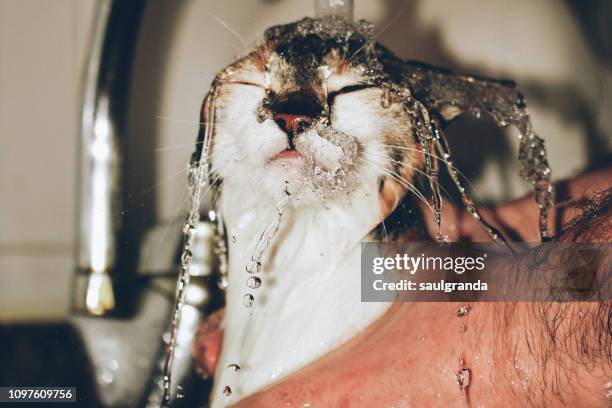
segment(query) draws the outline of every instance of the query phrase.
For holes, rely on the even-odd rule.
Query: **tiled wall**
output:
[[[0,320],[61,318],[67,311],[73,265],[76,160],[79,84],[96,0],[0,0]],[[592,111],[597,129],[610,129],[610,74],[599,68],[574,21],[559,1],[408,0],[356,1],[356,16],[376,22],[380,40],[405,58],[418,59],[484,75],[516,78],[525,88],[537,130],[548,140],[552,165],[557,177],[569,176],[582,168],[587,160],[586,127],[575,114],[577,100]],[[299,18],[312,12],[309,0],[226,0],[149,0],[136,52],[128,125],[132,151],[128,171],[133,178],[144,180],[135,193],[152,196],[157,223],[182,217],[183,173],[196,133],[199,107],[214,73],[244,51],[243,40],[251,45],[265,27]],[[491,172],[479,184],[482,195],[498,192],[508,183],[514,192],[525,188],[515,177],[506,182],[498,173],[503,170],[491,164]],[[562,102],[561,107],[551,108],[543,95]]]

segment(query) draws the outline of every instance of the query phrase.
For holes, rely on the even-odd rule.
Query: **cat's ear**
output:
[[[466,112],[470,113],[478,117],[482,114],[488,114],[497,120],[496,116],[513,116],[525,107],[523,98],[516,88],[516,84],[512,81],[504,81],[457,74],[451,71],[416,62],[408,61],[405,65],[405,73],[411,93],[418,100],[431,112],[436,114],[444,124],[449,122]]]

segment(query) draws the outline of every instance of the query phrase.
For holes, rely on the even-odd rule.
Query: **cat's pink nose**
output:
[[[300,132],[307,129],[314,122],[314,118],[309,116],[285,113],[277,113],[274,118],[277,125],[287,133],[293,133]]]

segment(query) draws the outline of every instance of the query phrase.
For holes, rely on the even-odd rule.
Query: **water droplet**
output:
[[[252,307],[252,306],[254,302],[254,296],[251,294],[245,294],[243,298],[243,304],[248,308]]]
[[[232,363],[227,366],[227,368],[235,372],[236,371],[240,370],[241,368],[238,364]]]
[[[224,395],[229,397],[231,395],[232,391],[230,387],[226,385],[223,389],[223,393]]]
[[[607,382],[603,385],[604,395],[607,399],[612,400],[612,380]]]
[[[188,223],[186,223],[183,228],[183,233],[185,234],[186,240],[187,242],[191,242],[194,238],[197,231],[196,227],[195,226]]]
[[[247,264],[246,269],[247,272],[252,274],[261,272],[262,266],[261,262],[255,261],[251,261]]]
[[[174,357],[176,340],[181,319],[185,295],[185,287],[190,278],[188,266],[192,256],[189,250],[195,238],[197,225],[200,219],[201,200],[204,193],[203,189],[209,181],[209,159],[208,144],[204,143],[201,147],[199,146],[192,158],[189,165],[188,178],[188,184],[191,195],[189,209],[183,229],[185,236],[184,250],[180,258],[182,262],[180,266],[176,289],[175,301],[168,333],[167,345],[162,367],[164,376],[162,401],[170,401],[171,370]],[[220,84],[221,77],[225,71],[215,78],[208,95],[210,106],[214,107]],[[206,123],[205,130],[205,140],[210,140],[214,123]],[[213,212],[209,212],[209,219],[214,220],[217,214]]]
[[[324,79],[328,79],[331,76],[333,72],[331,68],[327,65],[324,65],[320,67],[321,73]]]
[[[260,278],[255,276],[252,276],[248,278],[246,283],[248,287],[252,289],[256,289],[260,287],[262,282]]]
[[[460,333],[465,333],[467,330],[467,326],[465,325],[460,325],[458,329]]]
[[[446,235],[439,232],[438,231],[435,235],[435,239],[438,244],[445,245],[449,243],[450,243],[450,238]]]
[[[262,123],[268,118],[268,114],[264,108],[262,106],[257,112],[256,116],[256,120],[258,123]]]
[[[189,249],[185,248],[181,256],[181,261],[182,265],[186,265],[190,264],[192,257],[192,253]]]
[[[471,308],[469,305],[461,305],[456,308],[456,316],[459,317],[463,317],[467,315],[470,312]]]
[[[462,393],[466,392],[470,384],[471,370],[468,368],[462,368],[457,372],[456,377],[456,382],[460,389]]]
[[[111,361],[110,359],[108,366],[110,370],[115,371],[119,368],[119,364],[117,360],[113,359]]]
[[[105,370],[106,371],[101,372],[99,376],[99,380],[101,384],[108,385],[114,382],[114,378],[113,374],[109,371]]]

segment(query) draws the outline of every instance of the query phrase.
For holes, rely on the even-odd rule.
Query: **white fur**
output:
[[[230,404],[276,381],[332,350],[351,338],[380,316],[387,304],[360,302],[360,242],[372,229],[378,221],[378,197],[361,190],[352,193],[351,201],[313,208],[291,208],[284,214],[281,227],[274,242],[264,256],[261,287],[253,291],[245,285],[249,275],[245,269],[261,233],[273,217],[274,202],[250,191],[240,191],[241,186],[225,186],[221,199],[222,213],[228,225],[228,235],[236,239],[230,239],[229,254],[230,272],[224,326],[224,341],[215,381],[213,408]],[[241,300],[246,293],[253,293],[256,299],[252,308],[246,308]],[[225,384],[234,390],[230,399],[221,394]],[[238,363],[242,369],[237,372],[224,368],[230,363]]]
[[[390,305],[382,303],[362,303],[360,299],[360,244],[381,220],[378,186],[380,170],[355,162],[358,184],[351,189],[323,201],[305,191],[299,191],[292,196],[278,232],[263,258],[262,285],[259,289],[249,289],[245,283],[249,275],[245,270],[260,236],[273,219],[277,202],[285,185],[294,183],[299,178],[301,159],[270,160],[287,146],[287,137],[270,119],[258,124],[254,113],[264,94],[262,89],[250,86],[229,85],[225,87],[220,98],[212,160],[213,168],[223,179],[220,209],[227,227],[229,250],[229,284],[227,292],[222,352],[217,368],[212,399],[212,408],[229,405],[277,381],[322,356],[353,337],[378,318]],[[384,150],[380,147],[383,125],[372,118],[380,116],[380,104],[356,96],[341,95],[337,100],[332,118],[333,127],[357,138],[362,146],[361,157],[384,168]],[[313,133],[309,133],[300,144],[313,150],[315,160],[327,165],[336,163],[338,151],[321,147],[328,143]],[[252,309],[243,306],[243,296],[251,292],[256,299]],[[242,369],[236,372],[225,367],[233,362]],[[221,392],[226,385],[232,388],[232,394],[228,397]]]

